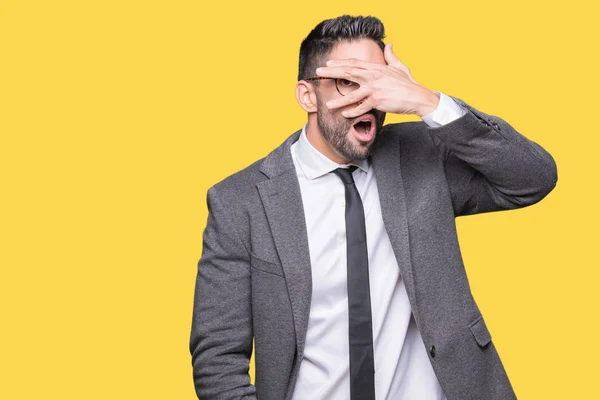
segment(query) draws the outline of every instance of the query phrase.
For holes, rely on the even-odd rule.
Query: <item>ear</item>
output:
[[[296,98],[299,104],[305,111],[309,113],[313,113],[317,112],[317,99],[314,86],[308,82],[303,80],[299,80],[296,86]]]

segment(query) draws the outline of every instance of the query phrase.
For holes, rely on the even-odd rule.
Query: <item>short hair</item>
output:
[[[333,19],[325,20],[319,23],[302,42],[300,48],[298,80],[304,79],[314,76],[316,68],[323,65],[327,57],[334,47],[336,45],[341,42],[349,42],[366,38],[371,39],[376,42],[383,52],[385,45],[382,40],[385,38],[384,25],[378,18],[370,16],[357,16],[343,15]]]

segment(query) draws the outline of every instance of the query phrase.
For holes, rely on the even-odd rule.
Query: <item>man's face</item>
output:
[[[347,118],[342,115],[342,111],[354,108],[358,105],[354,104],[335,109],[328,109],[325,103],[330,100],[342,97],[335,87],[335,81],[331,79],[321,81],[316,91],[317,101],[317,121],[319,129],[325,139],[338,154],[348,160],[361,160],[370,156],[371,148],[376,141],[385,119],[386,113],[373,109],[363,115],[352,118]],[[334,47],[327,59],[344,59],[353,58],[386,65],[383,53],[377,44],[368,38],[357,41],[340,43]],[[358,121],[370,119],[371,123]]]

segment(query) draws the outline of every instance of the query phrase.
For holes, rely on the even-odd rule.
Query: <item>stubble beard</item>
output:
[[[366,114],[373,114],[376,120],[375,135],[372,141],[367,143],[355,141],[350,138],[352,126],[357,118],[348,119],[343,117],[339,120],[333,115],[332,111],[327,108],[323,101],[318,101],[317,110],[317,123],[320,131],[325,139],[340,156],[347,160],[354,160],[358,161],[370,157],[372,147],[378,139],[380,129],[383,121],[378,120],[380,118],[373,109]]]

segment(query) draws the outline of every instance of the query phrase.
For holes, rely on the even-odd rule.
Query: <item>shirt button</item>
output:
[[[434,345],[431,346],[429,351],[432,358],[434,358],[436,353],[436,350]]]

